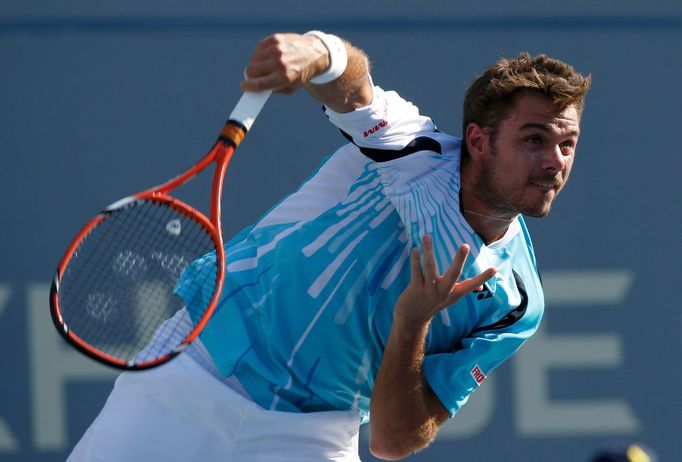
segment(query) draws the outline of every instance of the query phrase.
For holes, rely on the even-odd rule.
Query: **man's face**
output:
[[[504,120],[500,123],[497,134],[484,158],[481,180],[476,189],[478,198],[491,208],[501,215],[521,213],[528,216],[541,217],[549,213],[553,201],[568,179],[572,166],[579,133],[579,113],[572,105],[560,111],[547,97],[536,94],[520,94]]]

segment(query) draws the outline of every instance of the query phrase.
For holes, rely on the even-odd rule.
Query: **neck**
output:
[[[496,217],[478,213],[464,208],[463,213],[465,218],[470,225],[482,238],[486,245],[492,244],[502,238],[506,233],[510,225],[514,218],[508,219],[500,219]]]
[[[471,179],[471,175],[467,175],[462,171],[461,179],[460,206],[462,213],[469,224],[483,239],[487,245],[502,238],[517,215],[515,214],[502,212],[489,205],[476,194],[475,183],[475,179]]]
[[[485,218],[489,220],[507,223],[507,225],[511,223],[514,219],[514,217],[510,218],[506,218],[501,216],[495,216],[470,210],[465,209],[461,212],[479,217]]]

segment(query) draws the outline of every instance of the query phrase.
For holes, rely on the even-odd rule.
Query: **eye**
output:
[[[525,138],[524,141],[529,144],[536,145],[540,145],[542,144],[542,140],[541,136],[537,135],[532,135]]]
[[[573,152],[575,145],[574,141],[568,140],[561,143],[560,146],[562,150],[562,151],[570,153]]]

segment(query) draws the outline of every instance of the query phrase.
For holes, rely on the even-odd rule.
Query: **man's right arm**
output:
[[[346,113],[371,104],[373,91],[369,76],[368,61],[363,51],[344,41],[349,58],[345,70],[340,77],[330,82],[318,85],[311,83],[311,79],[323,73],[330,65],[329,51],[321,39],[314,35],[303,35],[291,33],[278,33],[265,38],[258,44],[246,69],[246,78],[242,83],[242,91],[258,91],[269,90],[290,95],[303,87],[316,99],[335,112]]]

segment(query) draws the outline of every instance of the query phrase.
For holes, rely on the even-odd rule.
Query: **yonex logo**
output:
[[[490,298],[493,296],[492,292],[484,285],[482,290],[474,290],[473,293],[476,294],[476,297],[478,301]]]
[[[471,376],[473,377],[476,382],[476,383],[480,385],[487,377],[481,370],[479,366],[475,365],[470,372]]]

